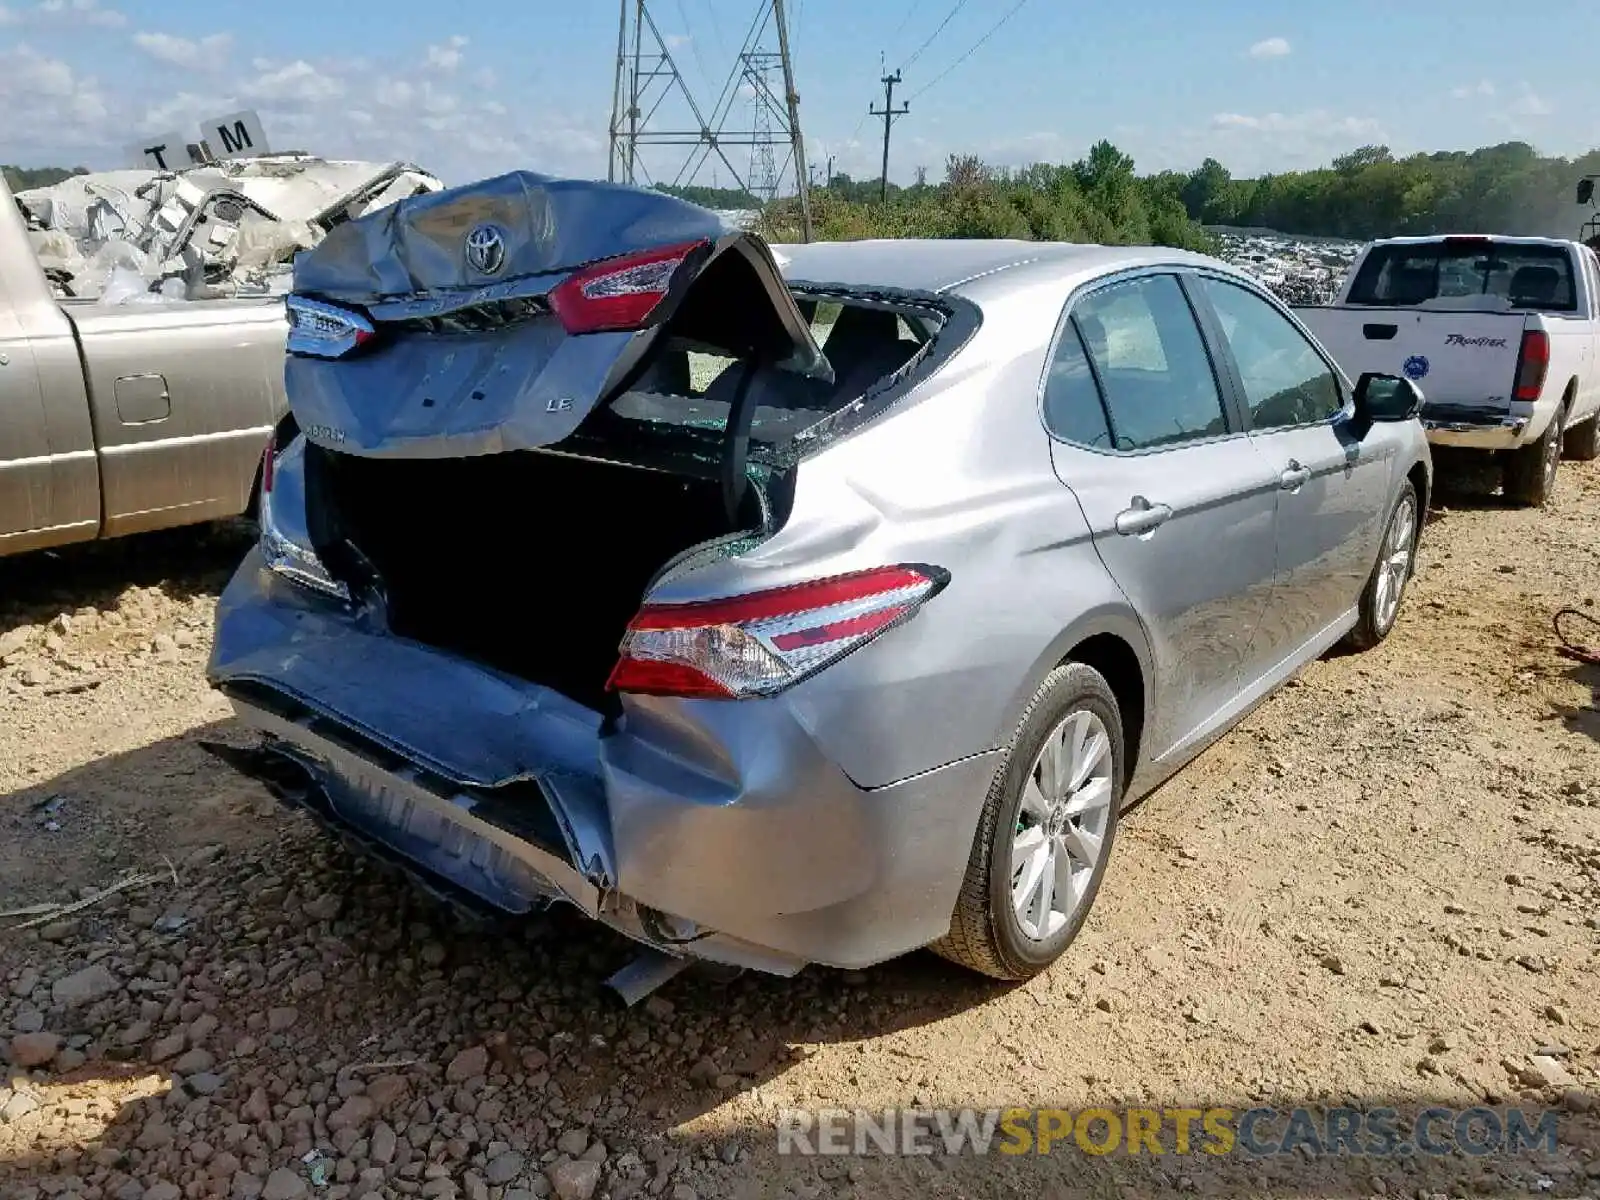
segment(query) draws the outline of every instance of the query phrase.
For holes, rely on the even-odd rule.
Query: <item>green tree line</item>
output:
[[[885,204],[881,180],[858,181],[842,174],[811,194],[818,238],[917,236],[956,237],[1026,237],[1119,244],[1157,243],[1196,249],[1211,248],[1204,226],[1259,227],[1291,234],[1365,239],[1394,235],[1470,232],[1575,237],[1597,209],[1575,203],[1576,183],[1585,175],[1600,175],[1600,149],[1574,159],[1541,155],[1527,143],[1511,142],[1469,151],[1441,151],[1396,158],[1387,146],[1363,146],[1318,169],[1236,179],[1222,163],[1210,158],[1193,171],[1138,175],[1130,158],[1103,140],[1083,160],[1066,166],[1036,165],[1018,169],[991,169],[974,156],[951,156],[940,183],[930,183],[921,169],[913,186],[889,185]],[[793,201],[781,201],[767,212],[774,234],[793,234],[799,229]]]
[[[32,168],[24,168],[6,164],[0,164],[0,173],[9,189],[14,192],[34,188],[51,186],[75,175],[88,173],[88,169],[83,167],[69,168],[50,167]]]
[[[1574,237],[1593,210],[1579,207],[1574,200],[1577,181],[1587,174],[1600,174],[1600,150],[1572,160],[1541,155],[1527,143],[1511,142],[1470,151],[1441,151],[1396,158],[1387,146],[1367,145],[1335,159],[1329,167],[1236,180],[1224,165],[1212,158],[1182,179],[1180,192],[1187,214],[1204,224],[1265,227],[1287,233],[1367,239],[1372,237],[1462,232]]]
[[[1199,250],[1212,250],[1212,240],[1186,210],[1181,195],[1181,177],[1139,177],[1133,160],[1108,141],[1100,141],[1082,160],[1066,165],[1036,164],[1020,169],[994,168],[972,155],[951,155],[941,182],[929,183],[923,170],[911,187],[889,186],[887,202],[882,202],[880,181],[857,182],[842,174],[811,193],[815,235],[824,240],[908,237],[959,238],[1010,238],[1115,244],[1159,244]],[[778,241],[798,238],[800,225],[797,202],[791,197],[767,206],[762,217],[762,230]]]

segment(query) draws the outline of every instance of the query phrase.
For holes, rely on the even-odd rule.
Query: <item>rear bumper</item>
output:
[[[1490,451],[1515,449],[1529,442],[1530,415],[1478,411],[1468,408],[1447,408],[1442,406],[1431,409],[1425,407],[1421,417],[1429,442],[1435,445]]]
[[[377,623],[277,577],[253,551],[223,595],[209,677],[272,751],[304,772],[306,805],[433,883],[506,913],[524,913],[559,901],[665,952],[788,974],[809,962],[862,967],[927,944],[946,932],[996,755],[978,755],[882,788],[861,789],[824,756],[786,701],[632,701],[621,720],[610,723],[555,693],[384,633]]]

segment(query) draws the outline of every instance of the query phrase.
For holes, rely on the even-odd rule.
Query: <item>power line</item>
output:
[[[684,31],[683,35],[689,43],[702,77],[702,82],[709,88],[712,82],[712,78],[701,50],[699,39],[694,36],[690,21],[683,0],[675,0],[677,8]]]
[[[968,0],[957,0],[956,4],[924,42],[906,59],[902,62],[898,70],[902,71],[916,61],[921,55],[937,38],[966,4]]]
[[[901,33],[905,30],[914,16],[921,10],[923,0],[913,0],[890,38],[891,42],[898,38]]]
[[[942,72],[908,99],[907,103],[919,97],[942,81],[970,58],[1019,11],[1025,6],[1028,0],[1020,0],[1009,10],[963,54]]]

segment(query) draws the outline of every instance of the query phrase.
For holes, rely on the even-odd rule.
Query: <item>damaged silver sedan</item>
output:
[[[1078,932],[1100,884],[1123,798],[1154,788],[1291,672],[1339,638],[1387,635],[1410,567],[1428,462],[1400,380],[1351,386],[1304,340],[1319,377],[1295,395],[1340,410],[1302,508],[1321,523],[1286,565],[1275,468],[1254,443],[1219,323],[1194,321],[1206,279],[1239,291],[1297,338],[1293,318],[1220,263],[1181,252],[996,242],[866,243],[772,248],[698,208],[652,192],[515,173],[342,224],[296,262],[286,380],[299,435],[267,456],[260,541],[221,598],[210,677],[264,740],[240,765],[443,893],[516,915],[565,901],[644,944],[646,956],[617,986],[632,999],[693,958],[789,975],[808,963],[862,967],[925,945],[989,975],[1022,979],[1051,963]],[[1121,311],[1155,316],[1111,337],[1116,355],[1149,327],[1171,365],[1144,374],[1151,404],[1167,379],[1186,420],[1209,391],[1217,413],[1200,440],[1155,436],[1152,454],[1123,457],[1125,431],[1095,389],[1125,368],[1078,332]],[[1073,310],[1108,279],[1134,289],[1079,324]],[[1168,530],[1155,507],[1127,515],[1135,479],[1171,501]],[[1295,576],[1292,616],[1264,613],[1282,569]]]

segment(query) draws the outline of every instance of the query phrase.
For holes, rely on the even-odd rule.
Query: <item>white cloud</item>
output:
[[[4,5],[0,5],[0,28],[19,23],[20,18],[16,12]]]
[[[663,40],[667,49],[674,50],[690,45],[692,41],[691,37],[687,35],[677,34],[669,34],[664,36]]]
[[[1322,108],[1292,112],[1273,111],[1260,114],[1229,112],[1216,113],[1205,126],[1162,130],[1150,138],[1131,139],[1121,148],[1134,155],[1141,170],[1192,169],[1205,157],[1215,157],[1240,177],[1325,166],[1338,155],[1365,144],[1392,142],[1382,122],[1372,117],[1336,113]]]
[[[1474,85],[1464,85],[1452,89],[1451,96],[1456,99],[1462,100],[1474,97],[1493,98],[1498,90],[1490,80],[1483,80]]]
[[[139,32],[134,35],[133,42],[140,49],[158,61],[185,68],[212,68],[222,65],[232,47],[232,35],[221,33],[193,39],[156,32]]]
[[[90,52],[70,42],[50,53],[0,41],[0,113],[15,119],[0,119],[0,161],[34,164],[82,164],[96,170],[126,165],[127,148],[143,135],[173,130],[196,135],[201,118],[246,108],[258,111],[272,147],[346,158],[413,161],[455,183],[520,167],[590,178],[605,173],[606,111],[562,107],[542,98],[537,122],[521,116],[535,108],[532,84],[518,77],[494,82],[463,62],[457,71],[418,72],[415,65],[428,57],[428,41],[420,38],[391,55],[276,57],[241,55],[232,70],[205,73],[172,68],[218,50],[221,44],[196,34],[189,37],[148,33],[121,55],[114,96],[81,66]],[[459,52],[465,40],[448,39],[435,44]],[[59,0],[64,14],[73,12],[73,0]],[[28,23],[37,9],[34,0],[27,0]],[[235,33],[234,54],[247,43]]]
[[[240,85],[240,94],[250,101],[302,102],[312,104],[340,98],[344,93],[344,86],[339,80],[324,73],[305,60],[301,59],[266,71]]]
[[[99,0],[41,0],[34,12],[36,16],[45,19],[55,19],[93,26],[109,28],[120,28],[128,24],[128,18],[118,10],[102,6]]]
[[[454,72],[460,65],[463,58],[463,51],[470,41],[466,36],[456,35],[441,44],[432,44],[426,47],[426,60],[428,66],[445,72]]]
[[[1551,115],[1554,111],[1553,107],[1546,101],[1534,92],[1530,84],[1522,83],[1520,95],[1509,106],[1509,114],[1516,117],[1541,117]]]
[[[1267,59],[1283,57],[1289,55],[1292,50],[1291,44],[1286,38],[1275,36],[1257,42],[1250,46],[1248,52],[1250,57],[1258,59]]]
[[[93,146],[103,137],[109,110],[104,94],[95,78],[80,76],[67,62],[40,53],[28,44],[20,43],[0,51],[0,111],[26,114],[27,120],[7,123],[8,141],[37,153],[48,151],[54,154],[50,161],[61,162],[60,152]],[[14,160],[24,157],[9,146],[5,159]]]

